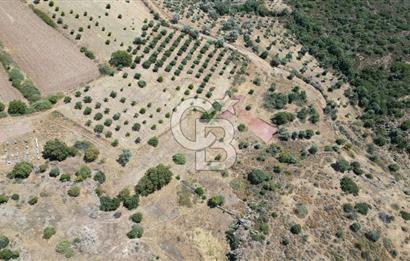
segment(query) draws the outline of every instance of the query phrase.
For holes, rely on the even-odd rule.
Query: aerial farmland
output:
[[[410,6],[404,1],[396,1],[394,6],[380,0],[371,1],[366,4],[334,1],[256,0],[101,0],[3,0],[0,5],[0,260],[312,260],[409,260],[410,179],[410,133],[409,102],[410,66],[408,29]]]

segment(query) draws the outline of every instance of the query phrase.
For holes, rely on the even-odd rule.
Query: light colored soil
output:
[[[24,99],[20,92],[16,89],[12,87],[7,74],[2,66],[0,66],[0,101],[3,102],[9,102],[9,101],[18,99],[20,100]]]
[[[42,1],[35,7],[47,12],[51,18],[56,13],[55,23],[60,17],[64,22],[58,25],[61,32],[79,46],[83,46],[89,48],[96,56],[99,62],[105,62],[110,59],[111,53],[119,49],[125,49],[132,44],[133,40],[142,33],[141,28],[145,19],[151,20],[152,16],[141,0],[133,1],[77,1],[55,0],[53,8],[49,6],[49,2]],[[77,34],[82,35],[80,40],[75,39]],[[105,8],[108,3],[111,5],[110,9]],[[60,8],[58,12],[54,11],[56,7]],[[110,44],[106,45],[106,40],[110,40]],[[79,32],[80,26],[85,31]],[[73,29],[76,33],[69,34]],[[68,25],[65,30],[62,25]],[[65,16],[60,16],[63,11]],[[87,12],[87,16],[84,16],[84,12]],[[122,15],[121,19],[117,16]],[[79,17],[75,18],[78,13]],[[108,12],[108,16],[104,15]],[[107,35],[111,32],[111,36]],[[73,10],[72,14],[69,13]]]
[[[21,68],[37,86],[43,95],[54,93],[70,89],[82,83],[87,82],[98,77],[99,73],[96,64],[87,58],[67,39],[45,23],[39,18],[25,5],[19,1],[9,0],[0,2],[0,38],[4,45],[15,61]]]

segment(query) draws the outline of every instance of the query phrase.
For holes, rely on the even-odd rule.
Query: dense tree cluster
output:
[[[76,149],[72,147],[67,146],[67,144],[57,139],[47,141],[44,147],[43,154],[43,158],[51,160],[64,161],[67,157],[71,156],[75,156],[76,153]]]
[[[148,169],[145,174],[139,181],[135,188],[136,193],[140,194],[142,196],[146,196],[158,190],[159,190],[170,182],[173,174],[169,169],[169,168],[161,164],[158,165],[158,166]]]
[[[399,1],[394,4],[382,0],[368,1],[340,1],[332,0],[328,1],[290,0],[294,12],[289,16],[285,18],[288,27],[297,37],[300,42],[308,49],[309,53],[319,59],[322,65],[333,68],[342,73],[348,81],[352,84],[353,88],[346,93],[352,104],[356,104],[363,108],[364,112],[361,117],[366,127],[374,128],[375,136],[375,143],[381,146],[385,145],[388,141],[399,149],[410,151],[409,135],[399,128],[386,128],[393,117],[400,119],[410,107],[409,99],[400,99],[410,94],[410,65],[404,61],[410,58],[409,44],[410,40],[406,33],[410,28],[410,19],[408,15],[410,7],[405,1]],[[382,65],[376,61],[384,61]]]

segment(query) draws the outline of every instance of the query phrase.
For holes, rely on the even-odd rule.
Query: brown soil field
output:
[[[151,20],[152,16],[141,0],[133,1],[75,1],[55,0],[52,7],[49,6],[49,2],[41,1],[36,7],[47,13],[57,24],[60,31],[67,37],[80,46],[89,48],[95,55],[99,62],[109,61],[111,53],[119,49],[124,49],[132,44],[133,40],[142,33],[141,28],[145,19]],[[62,23],[58,24],[58,19],[62,19]],[[81,39],[77,39],[77,35],[81,35]],[[105,8],[109,2],[110,8]],[[59,11],[55,11],[58,6]],[[82,28],[81,32],[78,28]],[[111,43],[106,43],[107,40]]]
[[[72,88],[82,83],[95,79],[99,75],[97,67],[93,62],[80,53],[77,47],[64,37],[45,23],[39,18],[25,5],[19,1],[6,0],[0,2],[0,38],[4,45],[15,61],[22,69],[33,81],[44,95],[54,93]]]
[[[12,100],[19,99],[21,100],[25,98],[20,94],[18,90],[12,87],[10,82],[9,82],[7,73],[5,72],[3,67],[0,66],[0,101],[3,102],[8,102]]]

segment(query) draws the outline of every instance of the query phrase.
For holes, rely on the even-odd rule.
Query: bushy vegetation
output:
[[[8,175],[9,178],[23,179],[28,178],[28,177],[33,170],[33,166],[31,163],[22,161],[24,162],[22,162],[16,163],[13,169]]]
[[[94,180],[101,184],[102,184],[106,181],[106,177],[104,172],[100,171],[96,171],[98,172],[94,175]]]
[[[112,53],[111,58],[109,61],[110,64],[118,68],[128,67],[131,65],[132,61],[132,57],[128,52],[121,50],[119,50]]]
[[[135,223],[140,223],[142,221],[143,217],[142,213],[138,212],[130,216],[130,220]]]
[[[209,207],[214,208],[218,206],[222,206],[224,204],[225,200],[223,196],[221,195],[216,195],[212,197],[208,200],[208,202],[207,203]]]
[[[75,253],[71,242],[67,240],[60,240],[56,246],[55,251],[58,253],[63,254],[66,258],[70,258],[70,257],[74,256]]]
[[[1,249],[0,252],[0,260],[7,260],[16,259],[20,257],[19,252],[10,250],[11,249]]]
[[[83,158],[85,162],[91,162],[95,161],[98,157],[100,152],[99,151],[95,146],[89,146],[84,152],[84,156]]]
[[[261,183],[270,179],[271,177],[272,176],[262,170],[258,169],[253,169],[248,175],[248,179],[251,184],[256,185],[260,184]]]
[[[30,5],[31,8],[36,15],[47,24],[52,27],[55,28],[57,27],[56,23],[54,22],[52,18],[50,18],[47,14],[40,10],[36,8],[32,5]]]
[[[129,161],[132,155],[130,151],[128,150],[123,150],[121,154],[120,154],[118,159],[117,160],[117,161],[121,166],[125,166]]]
[[[12,100],[14,101],[10,101],[8,108],[8,113],[11,115],[22,115],[26,114],[28,110],[27,105],[23,102],[19,100]]]
[[[127,234],[127,237],[131,239],[137,238],[141,238],[143,234],[143,229],[140,225],[136,224],[134,226],[133,224],[131,231],[130,230]]]
[[[0,204],[3,204],[8,202],[9,198],[9,197],[4,194],[0,194]]]
[[[43,233],[43,238],[48,240],[49,239],[56,233],[56,229],[52,226],[46,226],[48,227],[44,228]]]
[[[290,227],[290,232],[293,234],[300,234],[302,230],[302,229],[300,224],[295,224]]]
[[[76,152],[75,148],[67,146],[67,144],[57,139],[47,141],[44,147],[43,153],[43,158],[51,160],[64,161],[67,157],[71,156],[75,156]]]
[[[70,188],[67,192],[67,194],[71,197],[78,197],[80,194],[80,187],[76,186],[74,186]]]
[[[236,13],[252,13],[261,16],[273,16],[277,14],[275,12],[268,9],[265,4],[264,1],[258,0],[234,1],[225,0],[217,1],[206,1],[202,0],[200,6],[201,10],[209,14],[210,18],[216,19],[220,16],[229,15],[233,15]]]
[[[158,165],[158,166],[148,169],[144,175],[139,181],[135,188],[136,193],[137,193],[143,196],[146,196],[160,189],[171,181],[173,173],[169,170],[169,167],[167,167],[161,164]]]
[[[80,169],[74,174],[77,176],[76,180],[77,182],[81,182],[91,177],[91,169],[87,166],[81,166]]]
[[[9,238],[3,235],[0,235],[0,249],[6,248],[9,244],[10,240],[8,239]]]
[[[103,196],[101,197],[100,198],[100,210],[105,211],[115,211],[120,205],[121,201],[119,198],[115,197],[112,198],[107,196]]]
[[[359,187],[358,186],[353,180],[348,177],[343,177],[340,181],[340,186],[342,190],[343,191],[350,194],[357,195],[359,191]]]
[[[186,162],[186,158],[184,154],[178,153],[174,155],[173,155],[172,159],[176,164],[180,165],[184,165]]]
[[[332,0],[328,1],[290,0],[289,2],[294,10],[291,16],[284,17],[288,27],[313,56],[319,59],[322,65],[333,68],[341,73],[354,87],[346,93],[352,103],[364,108],[364,112],[361,117],[366,127],[373,128],[377,140],[390,141],[396,148],[409,150],[409,139],[404,137],[402,130],[395,128],[385,129],[385,122],[391,121],[391,117],[400,118],[404,115],[403,109],[409,108],[410,104],[407,99],[400,99],[410,94],[410,65],[405,62],[410,56],[409,48],[410,40],[406,33],[410,27],[410,19],[408,15],[410,8],[406,1],[402,0],[397,1],[393,4],[382,0],[367,1],[340,1]],[[386,142],[376,142],[382,145]]]
[[[115,71],[110,65],[106,64],[101,64],[97,67],[99,68],[99,72],[103,75],[107,75],[112,76],[114,75]]]

